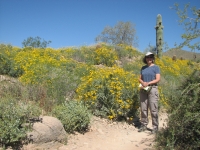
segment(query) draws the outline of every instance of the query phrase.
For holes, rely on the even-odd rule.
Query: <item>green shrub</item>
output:
[[[0,82],[0,98],[5,98],[9,97],[13,98],[18,101],[23,100],[21,101],[26,100],[29,99],[25,96],[26,94],[26,90],[27,90],[21,83],[17,81],[17,79],[9,77],[10,76],[4,76],[5,78],[5,80]]]
[[[56,106],[53,110],[52,112],[53,116],[57,117],[62,123],[67,133],[72,133],[75,131],[81,132],[85,132],[87,129],[90,122],[90,119],[91,115],[88,110],[83,104],[82,102],[74,101],[75,100],[71,100],[66,102],[61,105]]]
[[[1,98],[0,105],[0,139],[1,139],[0,143],[5,146],[9,145],[13,146],[20,143],[26,139],[26,132],[31,129],[30,126],[24,126],[25,123],[28,122],[29,118],[34,116],[39,116],[40,114],[39,107],[36,106],[38,105],[33,105],[21,102],[18,101],[13,98],[9,97],[3,97],[5,98]]]
[[[85,64],[79,63],[78,65],[78,63],[69,69],[69,65],[68,67],[67,65],[65,70],[61,69],[55,68],[49,72],[48,76],[48,81],[50,81],[51,82],[47,82],[45,86],[47,90],[47,96],[55,101],[55,104],[59,104],[63,103],[66,99],[71,99],[74,97],[75,93],[76,92],[74,92],[78,85],[81,81],[81,77],[86,75],[89,74],[90,70],[93,68]]]
[[[8,57],[3,54],[0,53],[0,74],[4,75],[8,75],[12,77],[18,77],[22,75],[23,73],[22,69],[20,69],[20,67],[15,64],[13,60],[9,59]]]
[[[130,58],[135,58],[139,56],[139,58],[142,54],[142,56],[144,55],[135,48],[129,45],[123,44],[118,44],[120,45],[115,45],[114,47],[116,52],[117,52],[119,59],[121,60],[126,57],[127,58],[132,59]]]
[[[94,55],[95,47],[93,46],[83,46],[79,47],[71,47],[59,49],[61,50],[61,55],[67,58],[73,59],[74,60],[78,62],[83,62],[89,64],[94,64]]]
[[[123,64],[123,68],[125,71],[132,72],[134,71],[134,75],[135,74],[139,75],[140,73],[140,69],[141,71],[142,64],[138,62],[139,63],[132,63],[122,62]]]
[[[200,113],[200,73],[199,71],[195,71],[191,76],[189,76],[187,80],[182,84],[181,88],[177,89],[176,91],[176,95],[172,94],[171,99],[170,97],[169,104],[170,106],[168,112],[170,114],[167,126],[167,128],[160,132],[159,132],[157,136],[156,135],[157,147],[160,149],[166,149],[168,150],[175,149],[179,150],[184,149],[192,150],[199,149],[200,147],[200,117],[199,119]]]

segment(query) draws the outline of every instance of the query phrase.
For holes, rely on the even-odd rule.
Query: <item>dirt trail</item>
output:
[[[42,145],[34,146],[34,148],[30,145],[23,149],[35,149],[40,150],[38,149],[63,150],[147,150],[152,149],[154,139],[154,135],[150,134],[151,125],[151,121],[150,121],[148,126],[149,130],[145,131],[146,132],[139,133],[135,127],[124,122],[116,122],[112,123],[107,121],[108,120],[97,118],[99,117],[93,117],[91,122],[91,126],[90,131],[84,134],[77,133],[68,137],[68,141],[67,145],[63,145],[56,143],[48,143]],[[163,113],[161,113],[159,119],[160,123],[159,124],[159,128],[160,128],[164,127],[165,121],[167,117],[167,115]]]

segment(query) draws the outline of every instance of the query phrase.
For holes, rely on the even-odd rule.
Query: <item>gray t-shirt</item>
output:
[[[147,66],[143,66],[141,69],[141,73],[142,79],[144,82],[149,82],[155,79],[156,79],[156,74],[160,74],[160,69],[157,65],[149,66],[145,65]]]

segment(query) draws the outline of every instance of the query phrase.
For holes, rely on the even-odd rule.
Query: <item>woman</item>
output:
[[[153,133],[157,133],[159,124],[158,119],[158,101],[159,99],[158,88],[157,84],[160,80],[160,68],[156,65],[154,64],[155,60],[154,54],[148,51],[143,59],[143,61],[146,65],[141,68],[141,73],[139,79],[140,85],[141,83],[140,96],[141,114],[141,124],[142,124],[138,131],[138,132],[142,132],[146,130],[147,129],[148,121],[148,108],[150,108],[151,115],[152,121],[152,126],[153,128],[151,132]],[[146,90],[147,87],[151,88],[149,89],[151,90]]]

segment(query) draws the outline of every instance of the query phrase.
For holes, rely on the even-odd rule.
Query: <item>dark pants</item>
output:
[[[151,115],[152,121],[152,125],[153,129],[158,129],[159,124],[158,117],[158,101],[159,99],[158,86],[153,86],[151,90],[148,93],[143,90],[140,90],[140,96],[141,112],[141,123],[146,126],[147,126],[148,122],[148,108],[150,108]]]

